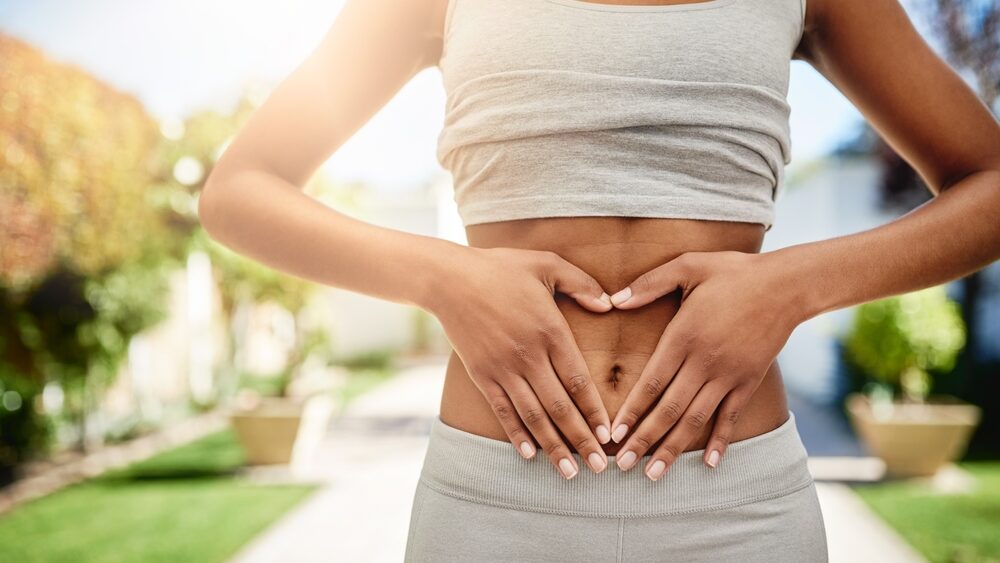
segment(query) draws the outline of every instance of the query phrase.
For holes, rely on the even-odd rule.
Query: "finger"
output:
[[[564,317],[558,315],[565,328],[554,336],[553,341],[549,347],[550,360],[555,371],[600,443],[605,444],[611,440],[610,430],[611,426],[607,409],[593,382],[589,369]]]
[[[548,457],[550,462],[564,478],[570,479],[578,473],[579,469],[569,449],[559,435],[548,414],[528,382],[519,377],[514,377],[505,389],[512,401],[521,418]]]
[[[656,481],[662,477],[677,458],[700,434],[708,423],[720,402],[729,390],[728,383],[722,380],[713,380],[702,386],[682,416],[679,422],[668,432],[666,437],[650,458],[645,467],[644,471],[651,480]]]
[[[486,397],[494,413],[511,442],[520,455],[526,459],[530,459],[535,456],[536,451],[531,434],[523,423],[513,403],[505,390],[499,384],[492,384],[487,391]]]
[[[716,467],[729,444],[734,433],[737,421],[753,392],[749,387],[737,387],[730,391],[721,402],[713,428],[712,434],[705,449],[705,463],[711,467]]]
[[[650,406],[659,399],[682,365],[688,348],[685,344],[689,338],[683,320],[675,317],[667,326],[649,359],[640,374],[638,381],[628,393],[624,402],[617,412],[611,425],[612,431],[612,441],[621,442],[630,429],[634,428],[641,415],[647,412]]]
[[[607,466],[607,457],[587,423],[550,366],[547,370],[543,369],[528,380],[555,425],[559,428],[582,458],[586,460],[590,469],[596,473],[603,471]]]
[[[643,306],[664,295],[671,293],[679,288],[683,289],[690,283],[691,273],[689,253],[685,253],[657,267],[642,274],[620,291],[610,297],[614,307],[622,309],[631,309]]]
[[[613,308],[610,298],[598,282],[583,270],[566,260],[556,253],[552,252],[544,270],[545,282],[552,292],[558,291],[571,297],[585,308],[594,312],[606,312]]]
[[[617,458],[619,466],[622,470],[629,470],[649,449],[655,443],[677,423],[701,388],[705,380],[688,371],[681,371],[658,401],[624,444]]]

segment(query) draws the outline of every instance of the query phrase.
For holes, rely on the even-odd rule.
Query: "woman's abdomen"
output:
[[[761,244],[763,227],[749,223],[608,217],[571,217],[521,220],[468,226],[467,231],[470,246],[507,247],[554,251],[595,278],[611,294],[624,287],[644,272],[688,251],[734,250],[757,252]],[[583,308],[571,298],[559,293],[555,295],[556,305],[566,319],[599,393],[612,420],[638,380],[664,330],[679,308],[679,292],[673,292],[639,309],[628,310],[614,309],[604,313],[594,313]],[[470,378],[457,354],[452,352],[448,364],[441,405],[441,418],[447,424],[468,432],[504,441],[508,439],[487,401]],[[741,415],[732,441],[745,439],[774,429],[787,419],[787,404],[779,367],[775,360]],[[688,446],[687,450],[703,449],[712,429],[709,423],[700,437]],[[610,442],[603,447],[608,455],[614,455],[621,444]]]

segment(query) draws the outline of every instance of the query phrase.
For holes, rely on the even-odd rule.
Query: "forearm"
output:
[[[872,229],[826,240],[795,245],[768,253],[776,266],[779,287],[788,292],[789,301],[804,321],[828,311],[924,288],[954,280],[984,267],[1000,258],[1000,171],[990,170],[969,175],[933,199],[895,220]]]
[[[440,274],[456,254],[469,248],[446,240],[380,227],[345,215],[302,192],[299,188],[277,176],[257,171],[242,171],[215,182],[204,190],[199,208],[202,224],[213,238],[230,248],[275,269],[319,283],[395,302],[426,308],[425,303],[434,290]]]

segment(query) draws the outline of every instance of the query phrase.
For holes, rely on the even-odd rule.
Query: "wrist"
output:
[[[413,284],[415,290],[415,294],[412,300],[417,306],[433,315],[438,316],[443,305],[454,290],[454,285],[457,279],[457,269],[462,260],[467,257],[472,248],[467,246],[442,239],[435,239],[420,260],[420,266],[413,269],[416,274]]]
[[[821,295],[817,290],[820,286],[815,283],[815,276],[810,273],[808,259],[800,254],[800,248],[793,246],[759,254],[767,267],[763,270],[771,273],[772,285],[776,294],[781,296],[783,303],[796,326],[820,314],[823,310]]]

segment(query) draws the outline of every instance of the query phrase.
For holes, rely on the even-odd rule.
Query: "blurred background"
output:
[[[401,561],[411,502],[431,421],[437,411],[449,345],[435,318],[421,310],[309,283],[246,260],[207,238],[195,212],[202,184],[227,142],[269,91],[307,55],[335,19],[344,1],[102,0],[76,2],[0,0],[0,561]],[[1000,268],[996,264],[951,284],[821,315],[798,327],[779,358],[826,514],[832,561],[1000,561]],[[790,90],[793,159],[764,250],[870,229],[907,212],[932,197],[912,168],[888,147],[841,94],[806,63],[794,61]],[[446,99],[437,67],[421,72],[319,170],[306,192],[340,211],[388,227],[465,243],[449,180],[433,156]],[[994,0],[915,0],[902,2],[923,35],[995,112],[1000,111],[1000,8]]]

